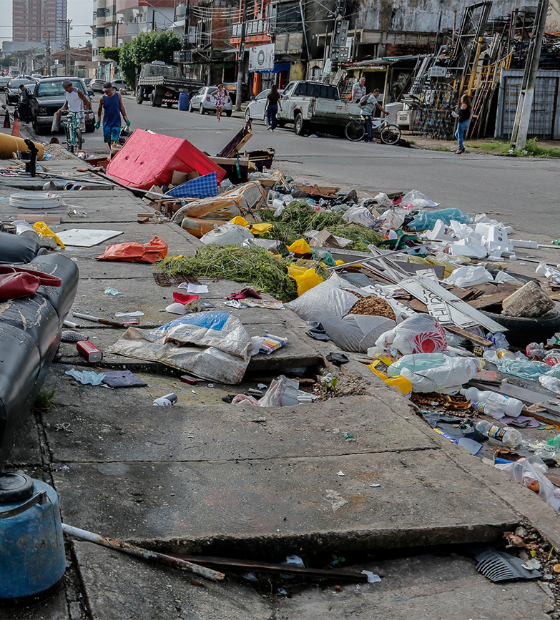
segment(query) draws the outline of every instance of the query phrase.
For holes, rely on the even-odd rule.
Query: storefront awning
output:
[[[291,69],[291,64],[290,62],[286,62],[284,63],[276,63],[274,64],[274,68],[272,70],[254,71],[256,73],[280,73],[286,71],[290,71]]]

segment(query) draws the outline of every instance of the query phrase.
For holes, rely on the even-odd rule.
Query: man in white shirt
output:
[[[365,77],[361,77],[353,86],[352,93],[352,103],[358,103],[362,97],[366,94]]]
[[[92,111],[92,106],[89,100],[80,89],[74,86],[71,80],[64,80],[63,85],[65,93],[66,101],[63,107],[58,110],[55,114],[56,120],[56,125],[60,125],[60,120],[63,111],[69,110],[68,111],[77,113],[78,122],[81,130],[85,132],[85,126],[86,116],[84,110],[85,107],[90,111]]]
[[[374,111],[376,108],[385,114],[388,114],[379,102],[380,90],[376,88],[370,96],[368,97],[366,105],[362,108],[361,113],[365,120],[366,129],[369,143],[373,143],[373,133],[372,120],[374,115]]]

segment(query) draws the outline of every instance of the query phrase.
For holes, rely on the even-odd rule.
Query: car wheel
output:
[[[190,113],[194,113],[194,109],[193,106],[192,101],[190,101],[188,110],[189,110]]]
[[[200,105],[199,112],[202,116],[203,114],[204,116],[205,112],[204,106],[202,101]]]
[[[225,112],[225,113],[227,117],[231,117],[232,115],[232,111],[230,110],[226,111]]]
[[[141,105],[143,103],[144,97],[143,88],[138,88],[136,99],[136,102]]]
[[[251,115],[250,110],[248,107],[245,111],[245,119],[247,122],[251,120]],[[231,114],[232,113],[228,114],[231,115]]]
[[[298,113],[295,118],[294,123],[294,131],[298,136],[302,136],[306,134],[307,130],[307,123],[303,119],[302,113]]]

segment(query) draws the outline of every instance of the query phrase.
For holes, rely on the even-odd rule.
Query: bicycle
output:
[[[83,139],[82,130],[80,127],[78,119],[78,113],[69,111],[66,117],[62,122],[65,131],[66,139],[66,147],[69,152],[76,154],[83,148]]]
[[[389,124],[386,118],[372,118],[372,122],[373,134],[381,140],[384,144],[391,145],[397,144],[401,138],[401,130],[397,125]],[[356,142],[362,140],[367,135],[364,116],[360,115],[360,117],[353,117],[345,127],[345,134],[348,140]]]

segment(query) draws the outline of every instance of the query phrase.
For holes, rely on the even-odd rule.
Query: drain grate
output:
[[[489,547],[472,550],[478,563],[476,567],[479,572],[489,579],[495,582],[516,579],[533,579],[541,577],[541,573],[536,570],[530,571],[522,567],[523,560],[511,555]]]

